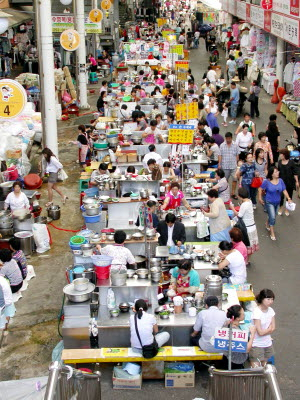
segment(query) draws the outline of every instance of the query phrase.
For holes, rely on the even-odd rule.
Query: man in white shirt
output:
[[[123,230],[119,230],[115,232],[114,237],[115,245],[108,245],[102,248],[101,249],[101,245],[96,245],[97,249],[102,253],[100,254],[109,256],[113,258],[112,264],[127,265],[128,263],[131,267],[135,267],[135,259],[132,253],[128,248],[124,247],[124,243],[126,239],[126,234]]]
[[[154,159],[159,166],[162,167],[163,165],[163,161],[161,156],[157,153],[156,152],[156,148],[154,144],[150,144],[148,148],[149,149],[149,153],[144,156],[143,161],[143,167],[147,169],[148,167],[147,163],[150,159]]]
[[[145,64],[145,66],[141,67],[140,70],[143,71],[145,76],[150,77],[152,73],[152,70],[150,66],[148,61],[146,61]]]

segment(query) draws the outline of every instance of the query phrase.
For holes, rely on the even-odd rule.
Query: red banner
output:
[[[264,10],[264,30],[268,32],[271,32],[271,13],[272,15],[271,11],[267,10]]]
[[[299,4],[299,0],[290,0],[290,14],[294,16],[299,16],[299,8],[300,10]]]

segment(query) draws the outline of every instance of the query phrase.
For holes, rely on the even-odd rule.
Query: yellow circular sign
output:
[[[95,23],[99,23],[103,18],[103,14],[101,10],[97,9],[92,9],[89,14],[89,18],[91,22]]]
[[[19,115],[23,110],[27,102],[27,95],[25,90],[22,85],[17,82],[13,80],[8,79],[0,80],[0,119],[11,119]]]
[[[74,51],[79,47],[80,43],[80,38],[79,34],[76,30],[70,29],[69,29],[62,32],[60,38],[60,43],[63,48],[68,51]]]
[[[109,10],[111,8],[112,4],[110,1],[111,0],[102,0],[101,3],[101,8],[104,10]]]

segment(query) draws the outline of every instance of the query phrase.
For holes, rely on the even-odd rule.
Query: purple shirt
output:
[[[281,178],[279,178],[279,181],[277,185],[272,184],[268,179],[265,179],[262,184],[261,188],[266,191],[266,201],[275,205],[279,204],[281,199],[281,195],[284,190],[286,190],[286,186]]]
[[[219,146],[224,142],[224,139],[222,135],[218,134],[212,134],[212,138],[215,139],[215,143]]]

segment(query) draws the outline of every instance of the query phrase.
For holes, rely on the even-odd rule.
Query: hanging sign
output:
[[[89,13],[89,18],[91,22],[95,23],[99,23],[103,18],[103,14],[101,10],[97,9],[92,9]]]
[[[17,82],[13,80],[8,79],[0,80],[0,119],[11,119],[19,115],[23,110],[27,102],[27,95],[25,90],[22,85]]]
[[[174,53],[179,55],[183,55],[184,54],[183,49],[183,44],[175,44],[177,45],[172,45],[170,49],[170,53]]]
[[[176,61],[175,64],[175,68],[176,70],[183,69],[187,71],[188,71],[189,67],[189,61]]]
[[[271,10],[273,6],[273,0],[261,0],[261,7],[265,10]]]
[[[76,30],[70,29],[68,29],[61,33],[60,39],[60,43],[63,48],[68,51],[74,51],[79,47],[80,43],[80,38],[79,34]]]
[[[243,330],[236,329],[232,329],[232,340],[231,345],[234,352],[246,353],[247,351],[248,336],[248,332]],[[214,348],[221,350],[228,351],[229,347],[229,328],[216,328],[215,331]]]
[[[102,9],[107,11],[108,10],[111,8],[112,4],[110,1],[111,0],[102,0],[101,3],[101,7]]]
[[[176,118],[178,120],[184,120],[197,119],[198,117],[199,110],[198,109],[198,104],[197,102],[194,102],[190,103],[176,104],[175,108]]]
[[[194,130],[194,125],[187,125],[171,124],[169,128],[169,130],[168,143],[175,144],[192,144],[193,142]]]
[[[160,27],[166,24],[167,24],[168,20],[167,18],[157,18],[156,21],[158,25],[158,27]]]

